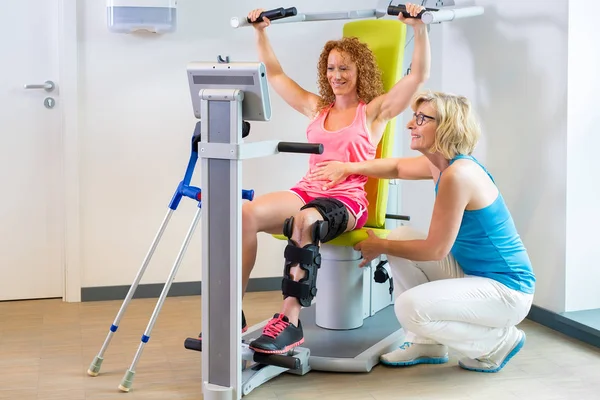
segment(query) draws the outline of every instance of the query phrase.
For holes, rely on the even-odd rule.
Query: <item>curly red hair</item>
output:
[[[382,75],[374,55],[370,48],[356,37],[345,37],[339,40],[331,40],[326,43],[320,55],[317,67],[318,69],[318,82],[319,92],[321,97],[318,106],[318,112],[330,105],[335,101],[335,95],[331,87],[327,78],[327,70],[329,53],[335,49],[348,55],[351,61],[355,63],[357,68],[357,92],[358,98],[368,104],[374,98],[384,93]]]

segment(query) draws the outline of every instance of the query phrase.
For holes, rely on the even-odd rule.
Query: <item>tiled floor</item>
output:
[[[201,399],[201,353],[185,350],[183,344],[184,337],[196,335],[200,330],[200,297],[168,298],[139,364],[131,393],[122,393],[116,388],[132,360],[155,303],[155,299],[133,300],[106,354],[100,376],[92,378],[86,374],[87,368],[100,347],[121,303],[117,301],[74,304],[63,303],[59,300],[49,300],[0,303],[0,399],[22,400],[55,399],[66,400],[91,399]],[[551,400],[558,399],[600,399],[600,350],[580,343],[532,322],[526,321],[521,325],[529,337],[525,347],[499,374],[484,374],[465,371],[456,366],[457,354],[452,354],[449,364],[434,366],[417,366],[404,369],[396,369],[378,366],[369,374],[332,374],[313,371],[303,377],[285,374],[254,390],[247,399],[420,399],[503,399]],[[250,326],[269,317],[279,308],[280,292],[248,293],[244,308]]]

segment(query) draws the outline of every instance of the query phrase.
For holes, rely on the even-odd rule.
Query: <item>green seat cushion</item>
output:
[[[372,230],[378,237],[382,238],[386,238],[390,231],[386,229],[362,228],[347,232],[328,242],[326,244],[330,245],[341,246],[348,246],[352,247],[358,243],[364,240],[368,237],[367,230]],[[288,240],[283,234],[272,235],[274,237],[281,240]]]

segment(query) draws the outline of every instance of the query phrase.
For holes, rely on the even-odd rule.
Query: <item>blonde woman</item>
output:
[[[482,372],[498,372],[521,349],[525,341],[525,333],[516,327],[527,315],[532,303],[535,286],[535,277],[529,257],[502,196],[490,173],[471,155],[480,137],[480,129],[466,97],[437,92],[423,92],[416,96],[412,105],[413,117],[407,124],[411,137],[410,147],[423,155],[412,158],[372,160],[358,163],[325,162],[320,164],[313,174],[314,179],[327,179],[330,185],[335,185],[354,175],[407,180],[430,179],[435,182],[435,201],[429,232],[423,235],[409,227],[401,227],[391,232],[386,239],[378,238],[371,231],[368,238],[354,247],[363,254],[362,267],[381,254],[387,255],[394,279],[396,315],[406,334],[404,345],[381,357],[382,364],[404,366],[425,363],[443,364],[448,361],[448,348],[454,349],[465,356],[458,363],[464,369]]]

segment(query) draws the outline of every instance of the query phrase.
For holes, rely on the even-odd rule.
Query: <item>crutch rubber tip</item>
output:
[[[134,371],[128,370],[122,380],[121,383],[118,388],[120,390],[124,392],[128,392],[131,388],[133,380],[135,373]]]
[[[103,359],[102,357],[96,356],[87,371],[88,375],[92,376],[93,377],[98,376]]]
[[[119,387],[118,387],[120,391],[125,392],[129,392],[130,388],[126,387],[122,386],[124,385],[119,385]]]

